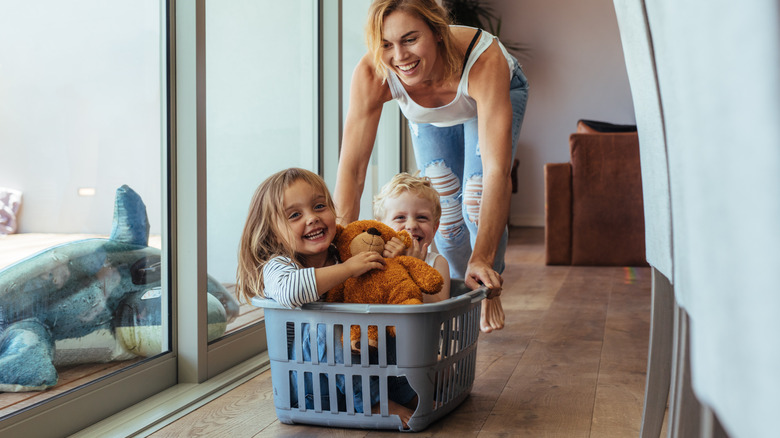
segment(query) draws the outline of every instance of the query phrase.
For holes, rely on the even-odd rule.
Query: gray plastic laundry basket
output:
[[[486,289],[468,290],[462,281],[454,280],[451,286],[451,298],[442,302],[418,305],[351,304],[314,302],[295,309],[286,308],[269,299],[253,298],[252,305],[264,308],[267,338],[276,413],[280,421],[287,424],[301,423],[328,426],[373,429],[404,429],[398,416],[388,414],[388,377],[405,376],[418,397],[417,409],[407,424],[411,431],[420,431],[458,406],[469,395],[474,381],[481,301],[486,295]],[[376,326],[380,334],[376,354],[369,355],[369,348],[362,348],[356,361],[350,354],[342,354],[350,351],[349,328],[354,325],[361,326],[361,345],[367,345],[368,326]],[[361,383],[364,389],[378,381],[380,414],[371,414],[370,397],[363,396],[363,413],[355,411],[353,380]],[[311,360],[303,360],[302,333],[305,327],[309,330],[310,340],[326,333],[324,351],[319,350],[316,342],[311,342]],[[395,327],[395,352],[388,351],[388,338],[382,335],[388,327]],[[312,391],[310,410],[303,402],[297,406],[290,400],[305,400],[305,391]],[[337,393],[337,378],[347,388]],[[291,397],[292,381],[297,382],[297,393]],[[338,397],[320,398],[323,390]],[[327,377],[327,388],[321,388],[322,375]]]

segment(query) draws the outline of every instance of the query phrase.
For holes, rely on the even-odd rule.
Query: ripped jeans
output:
[[[451,278],[463,279],[476,237],[482,193],[482,180],[483,170],[478,141],[478,117],[450,127],[439,127],[429,124],[409,123],[415,158],[422,175],[428,176],[439,193],[442,210],[440,225],[434,239],[437,249],[449,262]],[[524,116],[528,95],[528,81],[516,62],[510,84],[510,98],[512,105],[512,163],[516,152],[520,130]],[[496,272],[502,273],[505,267],[504,260],[509,231],[505,229],[498,247],[493,267]]]

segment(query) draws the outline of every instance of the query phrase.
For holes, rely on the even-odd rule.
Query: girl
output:
[[[260,184],[253,196],[239,247],[236,291],[238,296],[248,302],[255,296],[270,298],[290,308],[318,300],[324,293],[351,277],[357,277],[372,269],[384,269],[384,260],[380,254],[372,252],[361,253],[340,264],[332,244],[336,234],[336,218],[334,204],[324,181],[315,173],[299,168],[291,168],[276,173]],[[389,412],[399,416],[405,426],[413,410],[389,400]],[[320,362],[325,362],[325,326],[318,323],[317,343]],[[311,361],[309,331],[304,323],[303,349],[304,361]],[[306,409],[314,409],[310,373],[305,381],[306,391]],[[327,377],[321,373],[322,406],[329,406]],[[297,376],[291,376],[291,403],[297,406]],[[355,385],[355,410],[362,413],[362,399],[359,387]],[[400,403],[410,403],[417,395],[406,383],[407,390]],[[288,332],[288,348],[291,359],[295,359],[291,343],[295,333]],[[378,388],[371,387],[372,404],[378,407]],[[343,379],[337,379],[337,387],[344,393]],[[343,352],[337,347],[336,361]],[[295,330],[290,325],[287,330]]]
[[[273,299],[281,304],[292,308],[317,300],[326,292],[351,277],[356,277],[372,269],[385,267],[383,258],[377,253],[361,253],[344,263],[337,263],[335,252],[330,249],[336,233],[336,222],[335,209],[330,194],[321,177],[304,169],[292,168],[277,173],[265,180],[256,190],[250,205],[248,216],[240,242],[237,278],[237,294],[249,302],[254,295]]]

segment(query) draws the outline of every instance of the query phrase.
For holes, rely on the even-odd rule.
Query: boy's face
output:
[[[385,217],[379,219],[383,222],[389,225],[397,231],[405,230],[416,240],[421,244],[430,244],[439,225],[439,221],[434,221],[433,207],[429,200],[410,192],[404,192],[396,197],[391,197],[384,200],[385,213]]]

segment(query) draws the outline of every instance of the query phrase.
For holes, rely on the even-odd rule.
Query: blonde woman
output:
[[[383,104],[394,98],[409,121],[416,160],[423,175],[429,177],[440,196],[442,214],[440,226],[435,237],[436,247],[449,262],[451,278],[465,279],[466,286],[477,288],[482,283],[490,289],[489,298],[482,307],[481,328],[484,333],[503,328],[504,315],[500,300],[507,236],[507,222],[511,192],[511,168],[527,101],[528,83],[518,63],[495,37],[480,29],[451,25],[446,11],[433,0],[375,0],[370,7],[366,29],[368,52],[360,61],[354,70],[334,197],[340,220],[347,223],[358,218],[360,198]]]

